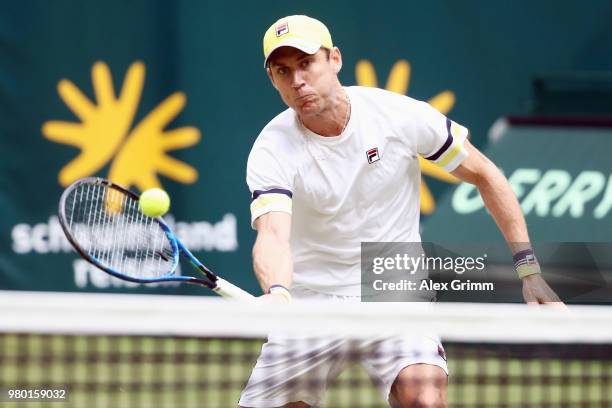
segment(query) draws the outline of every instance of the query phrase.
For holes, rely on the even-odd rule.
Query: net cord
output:
[[[612,314],[608,306],[570,306],[568,311],[514,304],[482,304],[454,303],[450,304],[319,302],[296,301],[282,307],[269,304],[236,302],[214,297],[200,296],[102,294],[0,291],[0,331],[8,332],[60,333],[73,334],[162,335],[219,337],[261,338],[273,330],[299,334],[342,335],[358,337],[381,335],[409,335],[419,331],[437,334],[449,341],[481,342],[556,343],[572,342],[581,343],[612,343]]]

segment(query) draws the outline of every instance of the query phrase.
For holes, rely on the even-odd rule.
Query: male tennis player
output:
[[[273,85],[289,108],[277,116],[262,130],[251,151],[247,167],[247,181],[252,194],[252,223],[258,232],[253,251],[255,273],[265,293],[261,300],[287,302],[293,297],[350,301],[360,297],[360,242],[420,242],[419,217],[420,155],[465,181],[476,185],[488,209],[514,253],[516,266],[523,283],[524,299],[530,303],[559,302],[558,298],[541,277],[533,252],[528,244],[530,238],[518,203],[506,179],[496,167],[467,140],[468,130],[447,118],[425,103],[380,89],[360,87],[343,87],[337,78],[342,66],[341,54],[324,24],[307,16],[289,16],[276,21],[264,35],[265,68]],[[321,339],[305,347],[277,335],[266,343],[239,402],[240,407],[260,408],[318,406],[322,401],[325,383],[308,382],[309,377],[332,381],[342,367],[337,357],[342,344]],[[392,406],[445,407],[446,403],[447,366],[439,341],[426,335],[397,343],[397,339],[382,340],[363,347],[391,350],[393,354],[373,353],[362,362]],[[295,387],[303,380],[304,387]]]

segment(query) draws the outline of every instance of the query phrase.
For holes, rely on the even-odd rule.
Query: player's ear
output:
[[[274,81],[274,79],[270,68],[268,67],[267,66],[266,71],[268,76],[274,88],[278,90],[278,89]]]
[[[338,47],[333,47],[330,51],[330,62],[332,65],[334,71],[337,75],[339,73],[342,67],[342,58],[341,53]]]

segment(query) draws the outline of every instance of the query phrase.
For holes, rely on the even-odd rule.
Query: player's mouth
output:
[[[314,94],[310,94],[306,95],[299,96],[296,98],[296,102],[300,105],[304,106],[304,105],[315,102],[317,98],[318,97]]]
[[[317,96],[314,94],[304,94],[306,95],[301,95],[296,98],[296,100],[306,100],[311,98],[315,98]]]

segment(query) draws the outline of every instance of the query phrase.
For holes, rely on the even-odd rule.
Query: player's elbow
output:
[[[481,192],[485,188],[486,190],[493,189],[497,189],[501,186],[507,184],[508,182],[502,172],[496,167],[494,163],[487,159],[486,165],[483,165],[482,170],[476,175],[474,183]]]
[[[500,182],[504,177],[500,170],[496,167],[494,163],[485,157],[484,157],[469,171],[465,171],[460,178],[464,181],[474,185],[480,190],[484,188],[485,189]]]
[[[279,259],[283,259],[288,257],[290,253],[290,245],[288,241],[283,239],[272,230],[264,230],[259,232],[254,246],[253,247],[252,254],[254,267],[256,271],[266,271],[273,267],[273,265],[277,263]]]
[[[279,237],[272,233],[264,234],[259,233],[254,246],[253,247],[252,255],[254,260],[257,261],[267,258],[270,254],[277,253],[283,253],[289,250],[290,247],[288,242],[279,238]]]

